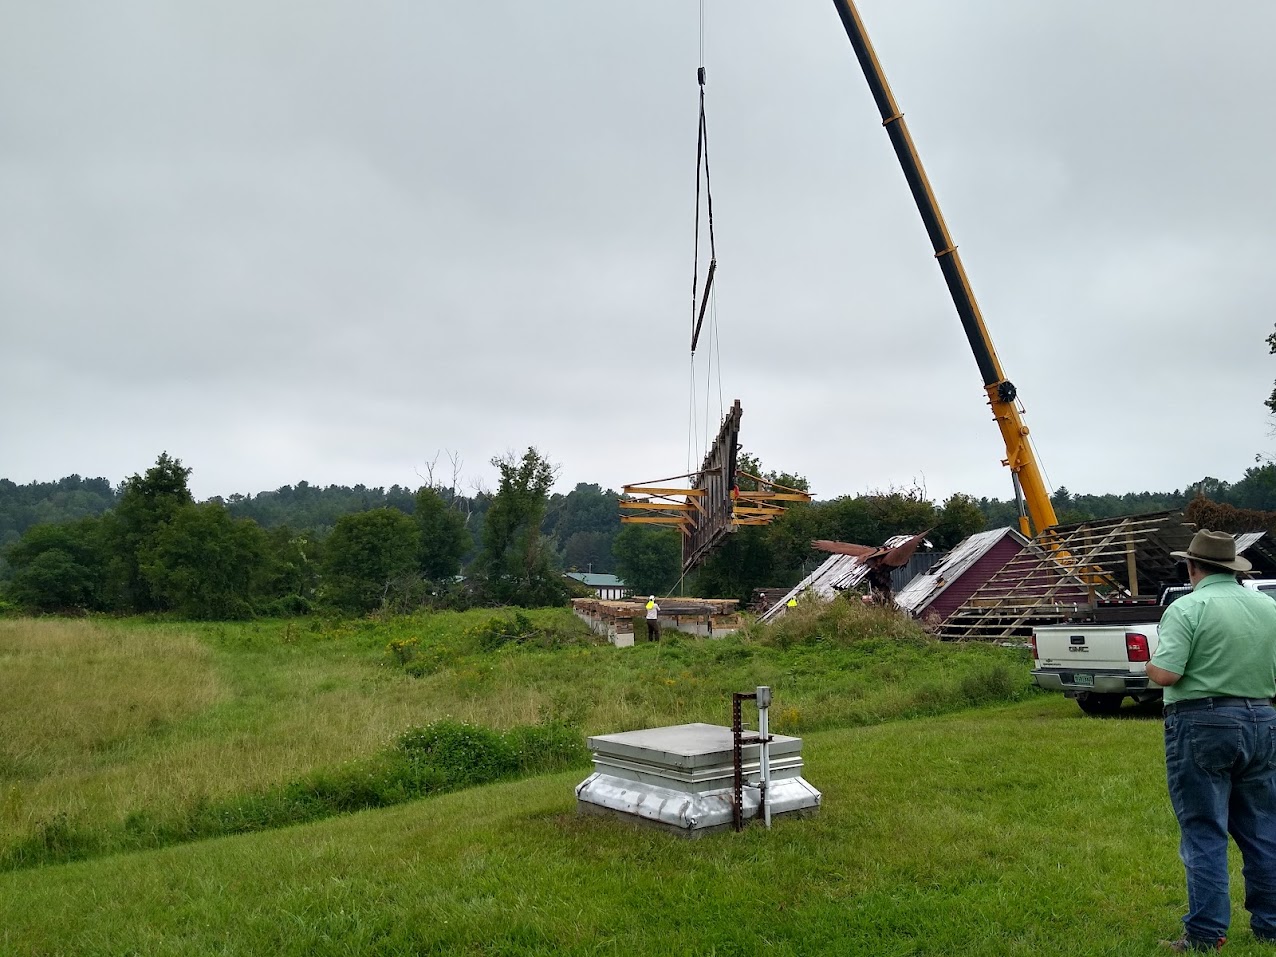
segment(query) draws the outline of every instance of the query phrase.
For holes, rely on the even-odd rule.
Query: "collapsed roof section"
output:
[[[966,538],[928,570],[916,576],[892,596],[897,606],[932,626],[940,638],[951,640],[1025,640],[1035,626],[1064,622],[1100,599],[1155,599],[1165,585],[1183,581],[1183,572],[1172,552],[1186,550],[1196,527],[1182,521],[1182,512],[1168,511],[1143,515],[1108,518],[1054,527],[1031,541],[1013,528],[992,529]],[[763,622],[783,616],[789,599],[808,594],[827,600],[862,584],[887,556],[900,557],[910,542],[909,557],[923,536],[895,536],[881,547],[822,541],[812,545],[833,554],[760,617]],[[1276,543],[1262,531],[1236,534],[1237,554],[1245,553],[1259,574],[1276,574]]]
[[[1035,625],[1061,623],[1076,615],[1079,607],[1093,605],[1098,599],[1156,599],[1165,585],[1183,582],[1184,573],[1172,552],[1187,550],[1196,527],[1183,521],[1181,511],[1167,511],[1142,515],[1114,517],[1055,527],[1040,535],[1023,548],[1005,556],[998,569],[950,614],[939,618],[936,631],[942,639],[1022,640],[1028,638]],[[1243,533],[1236,536],[1238,553],[1249,551],[1257,564],[1276,558],[1263,544],[1264,533]],[[1065,564],[1060,564],[1059,554],[1066,555]]]
[[[939,637],[947,639],[999,639],[1028,636],[1035,625],[1062,620],[1092,598],[1092,586],[1069,566],[1060,563],[1054,551],[1031,542],[1014,529],[1002,528],[977,534],[963,541],[941,562],[909,583],[895,598],[898,605],[934,627]]]
[[[1268,533],[1259,531],[1235,534],[1237,555],[1244,554],[1254,567],[1251,575],[1257,577],[1276,577],[1276,544]]]
[[[906,565],[925,538],[927,531],[918,534],[893,536],[882,546],[871,546],[822,540],[812,541],[812,546],[820,550],[832,553],[822,564],[764,612],[759,621],[766,622],[779,618],[787,611],[787,601],[809,594],[829,601],[841,592],[855,588],[875,574],[884,573],[888,582],[890,569]]]

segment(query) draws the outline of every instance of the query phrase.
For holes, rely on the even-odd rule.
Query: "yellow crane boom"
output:
[[[833,0],[868,83],[926,229],[981,374],[990,405],[1007,450],[1003,464],[1011,468],[1020,514],[1021,532],[1030,537],[1058,524],[1045,482],[1030,445],[1028,427],[1024,424],[1017,400],[1017,389],[1005,376],[960,259],[903,118],[852,0]]]

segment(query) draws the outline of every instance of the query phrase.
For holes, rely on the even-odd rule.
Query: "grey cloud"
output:
[[[479,481],[491,456],[534,443],[562,465],[562,479],[611,485],[673,473],[700,458],[688,452],[689,327],[698,37],[696,5],[672,0],[636,5],[271,2],[181,5],[153,2],[27,4],[0,2],[0,474],[22,481],[77,472],[124,478],[167,449],[193,467],[197,495],[228,494],[298,481],[415,485],[420,465],[441,449],[457,449]],[[1276,9],[1252,0],[1204,16],[1185,3],[861,2],[861,11],[916,139],[1008,374],[1019,386],[1049,479],[1079,492],[1179,487],[1208,473],[1234,481],[1270,441],[1263,403],[1276,372],[1262,342],[1272,324],[1273,203],[1263,161],[1274,141],[1265,119],[1276,70],[1266,48]],[[708,2],[705,35],[720,286],[717,304],[723,394],[745,404],[743,441],[768,464],[807,475],[823,496],[924,481],[931,493],[1009,494],[1001,448],[967,347],[883,130],[831,3]],[[1182,402],[1177,391],[1187,380],[1228,409]]]

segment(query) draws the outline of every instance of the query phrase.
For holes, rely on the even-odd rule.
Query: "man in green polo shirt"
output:
[[[1165,944],[1175,951],[1215,950],[1225,943],[1230,917],[1227,844],[1229,832],[1241,850],[1251,928],[1258,940],[1276,944],[1276,708],[1276,600],[1238,584],[1235,573],[1250,570],[1250,562],[1236,555],[1234,539],[1228,534],[1201,530],[1194,536],[1187,552],[1171,553],[1186,560],[1193,591],[1168,607],[1159,625],[1157,650],[1147,668],[1148,678],[1165,688],[1165,743],[1168,789],[1181,832],[1180,855],[1186,869],[1189,905],[1182,938]]]

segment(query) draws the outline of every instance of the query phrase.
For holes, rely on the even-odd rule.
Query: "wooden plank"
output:
[[[652,495],[660,497],[671,496],[678,496],[698,497],[706,495],[705,489],[689,488],[691,489],[657,487],[651,488],[628,485],[623,488],[624,494],[631,494]]]
[[[680,473],[682,474],[651,480],[647,480],[635,483],[631,483],[633,487],[648,485],[654,485],[658,483],[669,481],[674,479],[687,478],[692,477],[698,473]]]
[[[1134,596],[1139,596],[1139,586],[1137,572],[1136,556],[1132,534],[1128,534],[1126,543],[1127,571],[1130,595]]]

